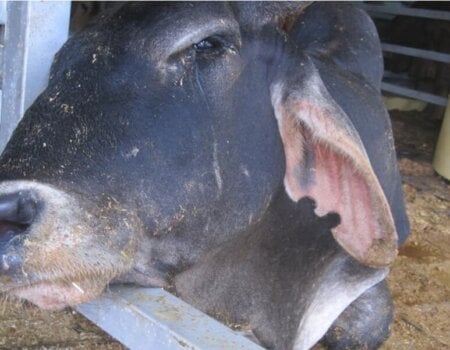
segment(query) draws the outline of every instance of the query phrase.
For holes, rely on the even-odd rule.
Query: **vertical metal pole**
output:
[[[450,180],[450,96],[449,94],[448,102],[445,113],[437,143],[433,161],[433,166],[437,173],[448,180]]]
[[[6,5],[5,34],[3,58],[3,73],[2,96],[0,123],[0,151],[3,150],[14,129],[26,110],[47,85],[50,68],[54,55],[67,39],[70,19],[70,1],[60,1],[56,2],[46,1],[33,2],[35,1],[15,2],[7,1]]]
[[[1,86],[3,79],[3,67],[4,47],[4,32],[6,20],[6,1],[4,0],[0,0],[0,118],[1,116],[2,94]]]

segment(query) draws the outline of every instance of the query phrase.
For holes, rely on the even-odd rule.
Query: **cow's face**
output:
[[[295,204],[307,196],[316,202],[315,212],[320,216],[338,212],[341,222],[331,231],[344,254],[374,268],[385,267],[395,257],[397,240],[396,226],[404,234],[407,228],[389,122],[379,94],[381,52],[375,30],[365,15],[353,9],[348,21],[348,8],[316,4],[303,13],[301,4],[200,3],[149,3],[127,4],[69,40],[56,57],[48,87],[27,112],[0,159],[0,222],[1,290],[47,308],[58,308],[95,298],[112,280],[164,287],[171,276],[199,267],[221,265],[208,274],[199,273],[205,286],[221,268],[232,277],[246,261],[246,239],[268,223],[267,232],[278,233],[278,221],[293,235],[304,214]],[[326,286],[319,272],[312,276],[306,266],[288,266],[296,275],[284,290],[295,289],[304,301],[316,291],[302,290],[306,284],[329,291],[339,273],[329,273],[330,281]],[[341,308],[329,303],[336,316],[355,298],[385,275],[359,268],[362,280],[357,290],[351,283],[341,288]],[[267,267],[277,270],[290,248],[314,253],[311,266],[329,256],[326,246],[313,247],[304,236],[302,246],[269,246],[274,263]],[[236,244],[236,254],[245,261],[238,266],[225,258],[208,265],[206,255]],[[288,209],[274,223],[267,219],[283,193],[289,200]],[[266,273],[250,267],[242,273],[267,286]],[[254,243],[252,254],[259,256],[259,245]],[[279,298],[273,303],[288,302]],[[295,258],[285,264],[295,264]]]
[[[258,32],[247,34],[241,31],[235,15],[228,6],[221,4],[131,4],[70,40],[58,54],[52,70],[49,86],[25,115],[3,155],[1,171],[2,180],[0,200],[5,208],[2,227],[2,271],[6,275],[2,289],[47,308],[56,308],[91,298],[102,290],[110,280],[127,272],[125,279],[147,284],[164,285],[166,274],[193,263],[202,252],[231,238],[260,218],[276,190],[282,186],[284,167],[283,151],[270,100],[270,65],[274,65],[274,44],[284,38],[274,30],[260,38]]]

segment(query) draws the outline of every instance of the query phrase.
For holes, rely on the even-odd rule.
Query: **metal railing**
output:
[[[50,68],[54,55],[59,49],[68,37],[70,10],[70,2],[34,1],[13,2],[7,1],[0,1],[0,18],[3,29],[0,48],[2,57],[1,68],[2,72],[0,126],[0,153],[4,148],[17,124],[26,110],[40,93],[47,85]]]
[[[360,4],[360,7],[367,11],[369,15],[375,18],[388,18],[392,19],[395,16],[408,16],[424,18],[436,20],[450,21],[450,11],[445,11],[424,9],[412,8],[406,6],[399,2],[385,2],[377,4]],[[398,95],[420,100],[440,106],[446,106],[449,102],[447,97],[437,95],[384,81],[381,86],[383,91],[392,93]],[[382,43],[382,48],[383,52],[387,52],[404,55],[450,64],[450,54],[398,45],[386,43]]]

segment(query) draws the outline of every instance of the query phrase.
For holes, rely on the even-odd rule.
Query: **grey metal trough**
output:
[[[166,350],[178,349],[215,350],[231,349],[236,350],[257,350],[262,348],[238,333],[233,331],[224,325],[204,314],[183,301],[162,289],[156,288],[140,288],[132,286],[118,286],[112,287],[99,298],[91,302],[77,306],[76,310],[110,334],[130,349],[137,350],[151,349]]]

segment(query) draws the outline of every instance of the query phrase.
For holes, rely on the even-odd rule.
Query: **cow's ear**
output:
[[[310,56],[325,61],[329,64],[333,64],[337,70],[341,70],[359,76],[376,88],[380,87],[383,71],[383,58],[378,34],[375,26],[369,16],[362,10],[349,3],[338,3],[316,2],[305,8],[296,20],[289,32],[289,36],[300,50]]]
[[[389,205],[358,134],[349,118],[333,99],[327,90],[317,71],[312,67],[305,76],[294,83],[284,82],[275,82],[271,88],[271,97],[284,149],[286,164],[284,183],[286,191],[294,202],[306,196],[316,201],[316,214],[321,215],[333,212],[340,214],[341,223],[332,230],[334,238],[348,253],[362,263],[374,267],[386,266],[392,262],[397,253],[397,234]]]

